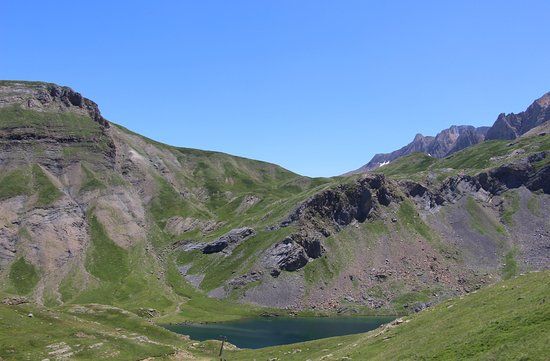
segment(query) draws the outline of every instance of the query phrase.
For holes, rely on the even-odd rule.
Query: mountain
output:
[[[461,150],[486,140],[508,139],[507,140],[515,139],[530,130],[550,120],[550,92],[533,102],[526,111],[516,114],[512,113],[507,115],[503,113],[499,115],[492,127],[453,126],[440,132],[434,137],[417,134],[412,142],[398,150],[388,153],[377,154],[365,165],[346,174],[358,174],[374,170],[399,158],[416,152],[420,152],[436,158],[443,158]]]
[[[550,91],[540,98],[536,100],[523,112],[516,114],[512,113],[507,115],[503,113],[499,115],[492,127],[488,130],[486,138],[488,140],[503,139],[514,139],[527,132],[531,129],[540,125],[550,120]]]
[[[377,154],[365,165],[354,171],[349,174],[363,173],[374,169],[393,161],[398,158],[417,152],[425,153],[436,158],[441,158],[472,145],[482,142],[489,127],[475,127],[466,125],[458,126],[454,125],[449,128],[442,131],[435,136],[424,136],[421,134],[417,134],[411,143],[393,152]]]
[[[268,312],[274,313],[299,312],[380,314],[414,312],[452,297],[474,291],[495,281],[528,270],[542,270],[550,267],[549,228],[546,215],[550,212],[549,163],[550,140],[545,132],[529,132],[514,140],[483,142],[458,150],[482,132],[470,127],[454,127],[432,139],[418,139],[418,144],[430,143],[430,150],[439,155],[457,148],[457,152],[440,159],[413,153],[380,168],[380,173],[330,178],[310,178],[298,175],[276,165],[215,152],[169,146],[140,136],[102,117],[96,104],[69,88],[41,82],[0,81],[0,299],[23,297],[44,308],[95,303],[118,307],[161,322],[226,320]]]

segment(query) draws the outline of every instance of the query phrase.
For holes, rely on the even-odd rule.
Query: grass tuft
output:
[[[9,278],[13,286],[17,293],[23,295],[28,294],[34,289],[40,278],[38,273],[34,265],[26,261],[24,257],[21,257],[11,264]]]

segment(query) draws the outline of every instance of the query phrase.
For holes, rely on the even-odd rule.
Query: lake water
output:
[[[385,323],[392,321],[395,318],[387,317],[299,317],[294,318],[284,317],[276,317],[270,318],[261,317],[228,322],[204,324],[187,324],[165,325],[167,329],[180,334],[189,335],[191,339],[200,341],[212,339],[220,340],[221,336],[225,336],[229,342],[241,348],[248,348],[252,349],[299,342],[329,337],[366,332],[372,330]]]

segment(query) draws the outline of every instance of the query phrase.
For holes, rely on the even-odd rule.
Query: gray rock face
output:
[[[266,267],[272,269],[271,274],[274,276],[278,276],[279,270],[294,271],[299,269],[305,266],[309,260],[305,251],[305,249],[288,237],[281,242],[275,245],[267,252],[264,263]]]
[[[280,270],[291,271],[297,270],[305,266],[311,259],[320,258],[325,251],[319,239],[311,239],[299,234],[293,234],[282,241],[276,244],[267,251],[264,257],[263,263],[266,268],[271,270],[271,276],[279,276]]]
[[[234,229],[217,239],[208,243],[200,242],[199,243],[191,240],[183,240],[175,242],[172,246],[172,250],[179,249],[186,252],[197,250],[201,250],[205,254],[209,254],[222,252],[229,253],[243,241],[255,235],[256,233],[254,229],[247,227]]]
[[[348,225],[353,221],[363,222],[368,218],[370,214],[379,204],[387,205],[393,200],[400,199],[400,196],[394,191],[393,187],[387,179],[382,175],[374,175],[364,177],[352,184],[343,184],[338,186],[318,193],[298,206],[281,224],[283,227],[299,221],[303,224],[319,225],[320,222],[336,227]],[[317,227],[325,237],[330,235],[330,230]]]
[[[469,127],[465,129],[458,137],[454,143],[454,145],[444,156],[454,153],[471,146],[480,143],[484,141],[485,135],[490,127],[479,127],[477,128]]]
[[[241,228],[232,230],[218,239],[206,244],[202,249],[202,252],[205,254],[217,253],[224,250],[228,251],[234,249],[239,243],[248,238],[256,234],[253,228],[243,227],[245,228]]]
[[[534,128],[550,120],[550,91],[535,101],[523,112],[516,114],[512,113],[507,115],[503,113],[499,115],[492,127],[488,130],[486,138],[488,140],[503,139],[514,139]]]
[[[473,195],[486,201],[492,197],[499,195],[510,189],[516,189],[524,186],[531,191],[541,191],[546,194],[550,194],[550,166],[546,166],[540,169],[534,168],[533,163],[541,160],[548,156],[548,152],[541,152],[528,157],[478,174],[474,176],[466,175],[460,175],[449,178],[438,189],[434,190],[416,182],[408,181],[403,181],[399,183],[407,196],[414,200],[417,205],[424,209],[430,209],[448,203],[452,203],[466,195]]]
[[[437,158],[442,158],[455,152],[483,141],[486,133],[489,127],[475,127],[467,125],[456,126],[454,125],[449,128],[442,131],[435,136],[424,136],[421,134],[417,134],[412,142],[400,149],[390,153],[376,154],[367,164],[356,170],[349,173],[360,173],[373,170],[398,158],[417,152],[425,153]]]

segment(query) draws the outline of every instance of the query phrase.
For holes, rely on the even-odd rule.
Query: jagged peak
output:
[[[534,104],[538,104],[540,106],[544,108],[550,106],[550,92],[547,92],[542,96],[536,100],[535,100]]]

